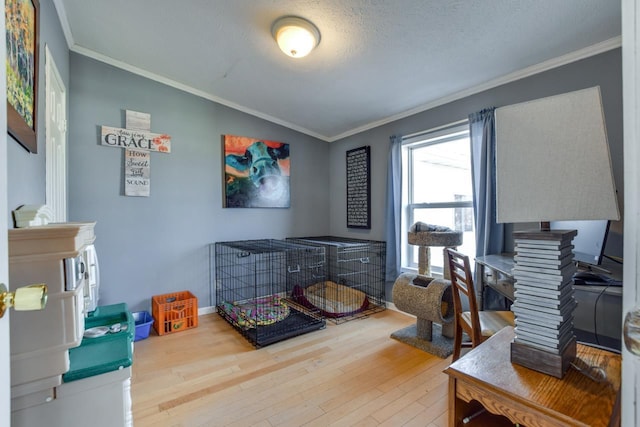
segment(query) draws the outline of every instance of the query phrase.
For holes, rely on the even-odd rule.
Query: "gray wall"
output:
[[[46,192],[45,181],[45,83],[45,45],[49,47],[65,87],[69,88],[69,52],[55,8],[52,0],[40,0],[40,39],[39,62],[38,113],[38,154],[30,154],[9,135],[7,144],[8,190],[9,225],[13,228],[13,222],[11,211],[25,204],[44,204]]]
[[[498,107],[598,85],[601,89],[615,180],[618,192],[620,211],[623,212],[623,184],[622,74],[621,49],[617,49],[482,92],[332,143],[330,148],[331,234],[341,236],[366,238],[383,240],[385,236],[385,201],[389,137],[395,134],[406,135],[465,119],[469,114],[488,107]],[[371,145],[372,169],[372,229],[367,231],[346,228],[345,161],[346,151],[364,145]],[[605,253],[622,257],[622,220],[612,223]],[[513,228],[509,225],[505,243],[508,249],[513,247],[511,232]],[[441,183],[424,183],[424,185],[441,185]],[[531,225],[518,225],[518,229]],[[566,172],[571,173],[569,164]]]
[[[330,164],[331,214],[330,233],[338,236],[385,240],[385,221],[386,185],[389,137],[396,134],[405,135],[426,130],[467,118],[469,114],[491,106],[498,107],[594,86],[599,85],[601,89],[614,175],[617,189],[620,212],[623,212],[623,196],[624,192],[623,169],[622,86],[622,66],[621,49],[616,49],[470,96],[332,143],[330,147]],[[347,150],[365,145],[371,145],[372,192],[371,199],[371,231],[346,228],[345,156]],[[605,254],[622,257],[623,252],[623,220],[612,222],[605,250]],[[536,224],[506,224],[505,251],[513,252],[512,231],[530,228]],[[386,291],[387,299],[391,300],[392,282],[388,282]],[[425,183],[425,185],[441,185],[441,183]]]
[[[8,143],[8,208],[12,210],[23,204],[45,204],[44,105],[44,45],[49,45],[69,94],[69,221],[96,221],[97,247],[101,259],[102,304],[127,302],[132,310],[149,309],[151,295],[187,289],[195,293],[203,307],[210,305],[208,244],[217,241],[259,238],[280,238],[297,235],[326,234],[384,240],[386,176],[389,136],[393,134],[409,134],[465,118],[468,114],[489,106],[501,106],[596,85],[601,85],[615,177],[622,209],[622,96],[621,51],[617,49],[453,102],[330,144],[115,68],[68,51],[52,0],[42,0],[39,105],[39,155],[29,154],[13,140]],[[291,209],[222,209],[222,161],[220,136],[226,133],[284,141],[291,144],[292,204]],[[99,125],[123,127],[125,109],[151,113],[153,131],[167,133],[172,136],[172,154],[151,154],[151,196],[147,198],[123,197],[122,192],[123,150],[99,146]],[[347,229],[345,214],[345,152],[363,145],[370,145],[372,159],[372,230]],[[622,255],[621,221],[613,224],[606,252],[612,255]]]
[[[212,242],[325,234],[329,232],[329,170],[329,147],[327,143],[77,54],[70,53],[71,85],[70,91],[69,166],[69,212],[71,221],[96,221],[96,243],[101,269],[101,304],[126,302],[131,310],[149,310],[151,296],[188,289],[198,297],[200,307],[210,306],[208,244]],[[291,144],[291,209],[222,209],[222,185],[223,165],[221,139],[223,133],[275,140]],[[100,126],[125,127],[124,110],[151,113],[151,132],[170,134],[171,154],[151,153],[151,197],[123,197],[123,174],[124,150],[99,145]]]

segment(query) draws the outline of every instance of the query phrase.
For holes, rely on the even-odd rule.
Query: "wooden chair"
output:
[[[460,356],[462,347],[475,347],[504,327],[509,326],[514,326],[514,314],[510,311],[479,311],[478,307],[469,260],[468,256],[447,247],[446,251],[450,272],[453,295],[455,323],[454,342],[454,349],[452,361],[456,361]],[[468,298],[469,306],[469,311],[463,311],[461,299],[461,293]],[[471,342],[462,342],[463,331],[471,338]]]

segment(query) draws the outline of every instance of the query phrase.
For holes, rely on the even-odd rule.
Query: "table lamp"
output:
[[[573,311],[576,305],[573,295],[573,277],[576,267],[573,261],[572,240],[576,234],[576,230],[550,230],[549,221],[570,220],[618,220],[620,216],[617,201],[599,86],[504,107],[496,108],[496,218],[498,223],[540,222],[540,229],[514,232],[514,261],[515,297],[512,309],[516,317],[515,338],[511,344],[511,361],[535,370],[562,378],[576,355],[576,339],[573,333]]]

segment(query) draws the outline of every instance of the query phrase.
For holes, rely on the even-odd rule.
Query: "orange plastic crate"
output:
[[[197,299],[190,291],[181,291],[181,292],[152,296],[152,315],[154,319],[153,327],[159,335],[163,335],[197,327],[198,323],[198,308]]]

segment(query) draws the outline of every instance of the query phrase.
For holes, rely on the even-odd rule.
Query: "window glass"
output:
[[[412,150],[412,166],[413,174],[412,203],[427,203],[461,201],[472,201],[470,161],[470,151],[468,135],[456,139],[420,146]]]
[[[475,254],[475,235],[473,214],[470,147],[467,122],[405,139],[403,146],[403,198],[402,263],[403,269],[418,270],[418,247],[408,244],[406,236],[411,226],[418,221],[434,225],[447,227],[463,232],[463,244],[457,249],[473,258]],[[441,247],[432,247],[430,251],[431,273],[436,276],[442,274],[444,263],[443,251]]]

